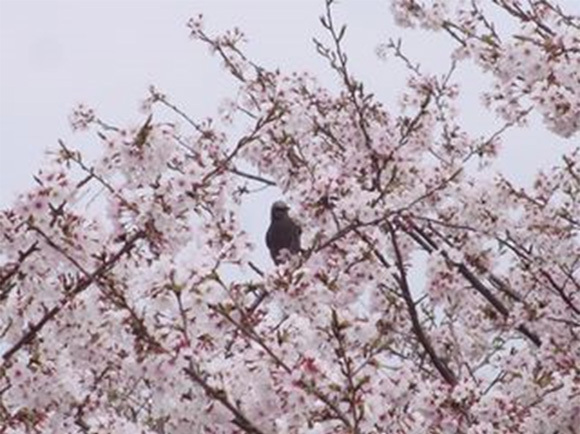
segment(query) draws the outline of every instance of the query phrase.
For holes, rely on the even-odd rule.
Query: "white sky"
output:
[[[66,118],[78,101],[94,107],[102,118],[116,125],[143,121],[138,105],[146,95],[148,86],[153,83],[194,119],[214,115],[222,98],[233,95],[235,83],[201,44],[191,40],[185,24],[189,18],[201,12],[206,17],[206,28],[215,33],[238,25],[249,38],[247,53],[263,66],[288,70],[307,70],[319,77],[324,85],[336,87],[336,78],[313,48],[312,36],[324,37],[318,18],[324,7],[324,0],[212,0],[186,1],[104,0],[0,0],[0,208],[8,207],[17,194],[32,184],[32,176],[40,166],[44,152],[61,138],[74,147],[89,149],[97,143],[91,136],[72,135]],[[375,46],[391,37],[402,37],[410,55],[423,63],[424,71],[446,72],[451,41],[441,34],[405,32],[393,25],[387,0],[342,0],[336,7],[336,19],[349,25],[346,42],[352,69],[380,99],[395,110],[396,96],[404,84],[404,72],[397,60],[381,61],[375,55]],[[530,129],[511,132],[498,167],[520,182],[527,183],[539,167],[555,164],[563,150],[573,144],[556,138],[539,123]],[[475,132],[491,134],[499,123],[479,105],[478,96],[487,79],[467,63],[461,67],[458,77],[463,79],[465,124]],[[276,198],[276,191],[254,198],[245,218],[258,228],[265,228],[270,202]],[[560,0],[565,3],[580,11],[580,0]]]

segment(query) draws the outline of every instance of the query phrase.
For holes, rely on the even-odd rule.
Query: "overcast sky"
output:
[[[95,108],[102,118],[118,126],[142,121],[139,103],[146,95],[148,86],[153,83],[193,118],[199,118],[214,114],[222,99],[234,93],[235,83],[203,45],[189,39],[186,21],[200,12],[206,17],[206,29],[217,32],[236,26],[244,30],[249,38],[247,53],[263,66],[288,70],[307,70],[319,77],[323,84],[334,87],[337,79],[313,49],[312,36],[324,37],[318,18],[323,11],[324,0],[244,0],[164,1],[124,0],[97,1],[81,0],[0,0],[0,209],[9,206],[17,194],[32,184],[32,176],[40,166],[45,150],[56,145],[60,137],[74,147],[89,149],[97,143],[90,135],[72,135],[67,119],[72,107],[81,102]],[[448,65],[447,55],[454,44],[447,37],[431,33],[407,32],[393,26],[387,0],[342,0],[336,7],[337,20],[348,23],[346,42],[352,69],[380,99],[395,110],[396,95],[404,84],[404,70],[396,60],[382,61],[375,56],[376,45],[391,38],[403,37],[404,47],[412,57],[423,62],[425,71],[444,72]],[[518,182],[527,183],[539,167],[555,164],[562,152],[573,144],[556,138],[538,122],[533,128],[511,132],[498,167]],[[458,77],[463,80],[463,120],[472,131],[490,134],[498,125],[497,120],[480,106],[478,96],[488,80],[472,66],[466,64],[461,66]],[[247,210],[245,219],[263,229],[270,201],[277,197],[277,191],[257,197]],[[560,0],[576,9],[580,10],[580,0]]]

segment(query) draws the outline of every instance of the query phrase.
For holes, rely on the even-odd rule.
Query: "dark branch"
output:
[[[457,383],[456,377],[446,364],[437,354],[431,343],[429,338],[425,333],[420,323],[414,302],[411,295],[407,280],[406,273],[401,253],[397,241],[396,235],[393,228],[389,223],[388,227],[391,235],[391,239],[395,254],[396,261],[396,265],[399,275],[393,273],[393,276],[397,282],[401,290],[411,318],[413,330],[417,338],[429,356],[433,364],[437,370],[445,380],[449,384],[453,386]]]
[[[441,249],[441,253],[448,263],[455,267],[462,276],[470,283],[472,287],[486,299],[503,317],[507,318],[510,312],[508,308],[504,305],[502,301],[495,296],[469,268],[463,263],[453,261],[445,251]],[[423,239],[428,241],[430,245],[434,246],[438,245],[434,241],[425,231],[414,224],[409,218],[405,222],[406,226],[405,231],[407,233],[413,232],[418,235]],[[516,328],[529,339],[538,347],[541,345],[541,340],[535,333],[530,330],[523,323]]]

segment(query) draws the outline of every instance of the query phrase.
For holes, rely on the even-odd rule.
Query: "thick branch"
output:
[[[444,250],[440,250],[441,254],[445,257],[449,264],[453,265],[464,278],[470,283],[472,287],[486,299],[503,317],[508,317],[510,312],[508,308],[504,305],[502,301],[496,297],[464,263],[453,261]],[[406,219],[404,224],[409,227],[404,229],[407,234],[413,233],[420,237],[431,245],[436,246],[434,240],[424,231],[413,223],[410,219]],[[541,340],[536,334],[528,329],[526,325],[522,324],[516,328],[529,339],[538,347],[541,345]],[[411,237],[415,240],[415,237]]]
[[[391,239],[395,254],[396,264],[399,274],[393,274],[401,290],[411,318],[413,330],[417,338],[429,356],[434,366],[448,384],[453,386],[458,383],[454,374],[442,359],[438,356],[429,339],[423,330],[419,320],[415,305],[410,292],[402,257],[397,241],[395,232],[392,226],[388,225],[391,236]]]

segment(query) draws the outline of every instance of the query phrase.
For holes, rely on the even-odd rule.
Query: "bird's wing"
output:
[[[271,250],[273,248],[272,243],[273,245],[273,239],[272,241],[273,235],[272,231],[272,227],[271,224],[267,231],[265,239],[267,247]]]
[[[300,226],[293,222],[292,223],[292,233],[290,250],[295,253],[300,251],[301,248],[300,243],[300,238],[302,230]]]

